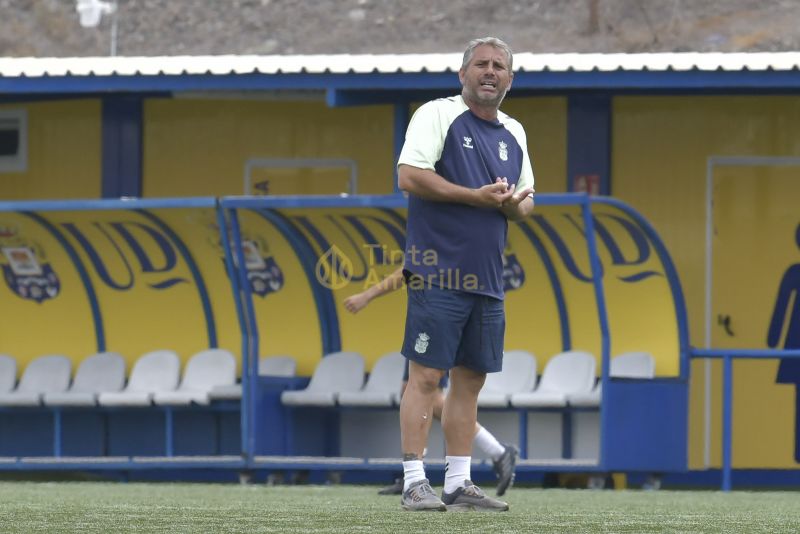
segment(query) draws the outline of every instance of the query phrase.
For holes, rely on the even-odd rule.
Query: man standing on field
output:
[[[471,448],[477,416],[477,399],[487,373],[502,370],[504,328],[503,253],[506,244],[507,220],[520,220],[533,211],[533,174],[522,126],[498,109],[513,80],[511,50],[501,39],[489,37],[471,41],[466,49],[459,75],[463,93],[458,96],[430,101],[419,108],[411,120],[398,164],[399,188],[409,193],[406,251],[404,265],[408,291],[408,301],[403,354],[410,360],[409,383],[401,402],[400,417],[404,475],[403,509],[410,510],[440,510],[453,509],[508,510],[508,504],[486,496],[470,479]],[[432,408],[440,379],[449,369],[451,385],[442,415],[447,450],[445,482],[441,500],[435,493],[426,478],[422,458],[432,418]]]

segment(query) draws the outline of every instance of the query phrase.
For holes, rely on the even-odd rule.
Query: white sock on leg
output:
[[[471,456],[446,456],[446,465],[444,487],[444,492],[449,493],[453,493],[458,488],[464,486],[465,480],[469,480],[471,476],[470,470],[471,460]]]
[[[403,461],[404,479],[404,484],[403,491],[408,490],[409,486],[413,483],[426,478],[424,469],[423,460],[412,460],[410,461]]]
[[[474,438],[474,443],[478,448],[489,456],[494,460],[496,460],[505,452],[505,447],[487,430],[481,426],[479,431],[476,434]]]

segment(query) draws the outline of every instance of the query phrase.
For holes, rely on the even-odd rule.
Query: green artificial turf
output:
[[[377,487],[344,485],[330,486],[266,486],[262,485],[87,482],[0,482],[0,532],[238,532],[245,533],[268,532],[374,532],[447,533],[464,532],[487,533],[522,532],[572,533],[589,532],[721,532],[781,532],[800,533],[800,494],[796,492],[734,492],[727,494],[710,491],[638,491],[534,489],[513,488],[505,497],[512,509],[505,513],[414,513],[401,511],[398,497],[377,496]]]

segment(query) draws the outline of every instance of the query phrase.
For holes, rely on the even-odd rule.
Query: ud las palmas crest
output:
[[[515,254],[507,249],[503,255],[503,272],[502,272],[504,291],[510,291],[518,289],[525,283],[525,272]]]
[[[242,235],[242,249],[245,261],[245,267],[251,293],[265,298],[268,294],[281,290],[284,285],[284,274],[275,259],[269,252],[269,247],[265,239],[261,237],[255,237]],[[225,264],[224,250],[220,234],[221,230],[215,219],[211,215],[203,214],[199,220],[205,227],[208,232],[207,239],[209,243],[221,257],[221,261]],[[238,265],[233,243],[231,242],[234,264]]]
[[[507,161],[508,159],[508,152],[507,148],[508,144],[503,141],[499,141],[499,158],[503,161]]]
[[[25,242],[18,234],[16,229],[5,227],[0,227],[0,244],[1,258],[4,278],[8,287],[21,298],[34,301],[40,303],[46,300],[55,298],[60,293],[60,280],[48,262],[40,261],[35,251],[39,251],[42,260],[46,260],[41,248]]]
[[[428,348],[430,337],[426,332],[421,332],[416,340],[414,348],[416,352],[420,354],[424,354]]]
[[[258,243],[250,240],[244,240],[242,244],[248,280],[250,284],[250,288],[253,293],[262,297],[280,290],[284,284],[284,276],[281,269],[273,257],[262,251]]]

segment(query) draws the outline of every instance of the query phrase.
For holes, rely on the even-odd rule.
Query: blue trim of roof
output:
[[[374,73],[336,73],[218,74],[74,76],[0,77],[0,94],[18,93],[30,95],[40,93],[98,93],[112,91],[156,92],[163,91],[268,90],[272,89],[297,90],[328,90],[328,100],[336,106],[358,96],[341,94],[335,91],[348,90],[376,91],[458,90],[459,84],[456,72]],[[530,90],[543,91],[580,89],[603,90],[701,90],[716,89],[727,90],[800,89],[800,70],[776,71],[771,70],[707,71],[694,70],[678,71],[568,71],[543,71],[531,72],[519,71],[515,73],[514,90]],[[363,94],[364,98],[376,98]]]

